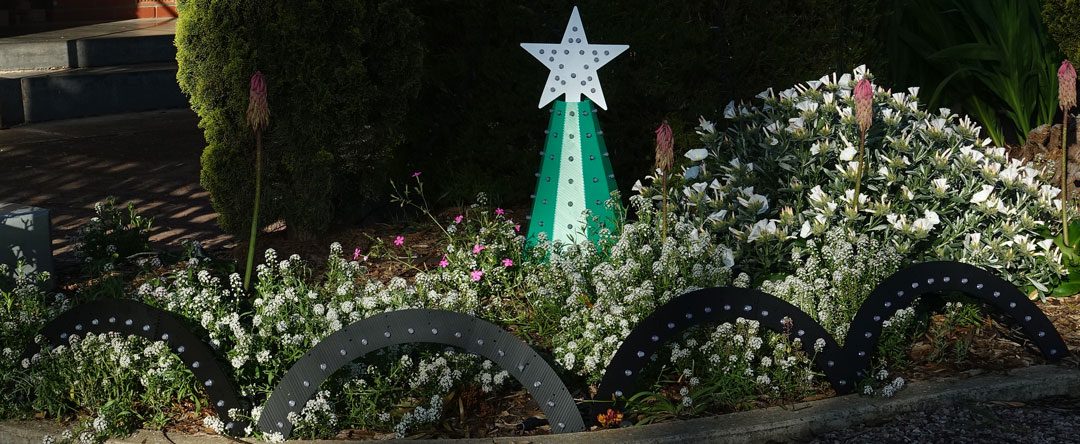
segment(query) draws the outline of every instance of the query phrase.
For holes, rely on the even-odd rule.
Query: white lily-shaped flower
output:
[[[773,96],[773,91],[771,87],[770,87],[756,95],[755,97],[759,99],[765,99],[769,98]]]
[[[800,102],[795,105],[797,109],[798,109],[804,113],[810,114],[815,112],[819,107],[818,103],[810,100],[806,100]]]
[[[1001,164],[997,162],[989,162],[984,162],[982,167],[982,171],[989,176],[994,177],[998,175],[1002,168]]]
[[[695,192],[701,194],[699,193],[704,193],[705,189],[707,188],[708,184],[704,182],[698,182],[691,185]]]
[[[970,248],[978,250],[982,248],[981,239],[981,233],[969,233],[966,237],[966,242]]]
[[[775,221],[763,219],[756,222],[752,227],[747,239],[748,242],[752,242],[764,236],[776,234],[778,230]]]
[[[640,180],[636,180],[631,190],[639,193],[644,189],[644,187]]]
[[[1041,248],[1042,248],[1044,252],[1050,252],[1052,247],[1053,247],[1053,239],[1045,239],[1043,240],[1038,242],[1037,245]]]
[[[749,209],[755,210],[757,214],[761,214],[768,210],[769,206],[768,200],[764,195],[754,194],[747,199],[740,197],[737,199],[740,204]]]
[[[1034,243],[1030,242],[1029,236],[1021,234],[1017,234],[1013,236],[1013,245],[1021,248],[1023,252],[1029,253],[1034,252],[1036,247]]]
[[[912,97],[916,97],[917,96],[920,89],[919,87],[909,87],[908,90],[910,94]]]
[[[981,191],[975,193],[971,199],[970,202],[975,204],[979,204],[987,201],[994,189],[994,187],[990,185],[982,185]]]
[[[937,192],[943,194],[947,191],[950,187],[946,178],[938,178],[931,181]]]
[[[734,256],[733,251],[726,247],[721,248],[721,255],[722,261],[725,267],[726,268],[730,268],[734,266]]]
[[[805,220],[807,221],[804,221],[801,227],[799,235],[800,238],[807,238],[811,233],[811,225],[809,220]]]
[[[839,157],[839,161],[847,162],[853,160],[858,151],[854,147],[849,145],[845,149],[840,152]]]
[[[816,205],[819,205],[827,201],[827,197],[822,190],[820,185],[816,185],[811,189],[808,197],[811,202]]]
[[[830,92],[827,92],[823,93],[823,103],[826,105],[832,105],[834,101],[834,94]]]
[[[908,224],[906,219],[906,215],[899,215],[892,213],[890,213],[886,215],[887,222],[895,229],[901,231],[907,231],[908,227]]]
[[[855,198],[854,195],[855,189],[845,189],[845,195],[843,199],[846,203],[851,204]],[[858,197],[858,206],[864,206],[868,200],[868,196],[862,193],[860,193]]]
[[[684,156],[695,162],[703,160],[708,157],[708,150],[704,148],[700,148],[698,149],[693,149],[686,152]]]
[[[692,179],[697,178],[701,168],[700,166],[693,166],[686,169],[683,175],[685,179]]]
[[[728,212],[728,210],[723,210],[723,209],[708,215],[708,219],[720,222],[725,218]]]
[[[816,90],[821,86],[822,82],[818,80],[811,80],[806,82],[806,84],[809,88],[811,90]]]
[[[819,142],[815,142],[811,145],[810,150],[811,155],[816,155],[820,154],[821,150],[821,147]]]
[[[703,135],[715,133],[715,125],[713,122],[706,120],[703,116],[699,116],[699,126],[701,130],[696,132]],[[733,106],[733,102],[727,106]],[[734,111],[732,107],[732,114]],[[725,114],[728,112],[725,110]]]
[[[913,200],[914,198],[914,194],[906,185],[902,185],[901,188],[902,193],[903,197],[907,199],[908,200]]]
[[[793,99],[797,97],[798,93],[794,88],[790,88],[783,91],[781,91],[779,95],[780,99]]]
[[[719,190],[723,188],[722,184],[716,179],[714,178],[712,182],[709,184],[709,188],[713,189],[714,190]]]

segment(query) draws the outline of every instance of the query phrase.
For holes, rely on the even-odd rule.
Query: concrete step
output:
[[[120,66],[0,72],[0,127],[9,127],[15,124],[159,109],[185,107],[188,103],[186,97],[181,93],[176,80],[176,62]]]
[[[175,25],[175,18],[158,18],[154,19],[136,19],[94,24],[10,37],[0,38],[0,70],[24,70],[63,67],[90,67],[169,62],[175,60],[175,48],[173,44]]]

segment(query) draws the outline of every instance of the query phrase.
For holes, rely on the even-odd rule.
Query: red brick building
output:
[[[0,0],[0,26],[13,25],[23,25],[37,23],[79,23],[109,21],[142,18],[158,18],[177,17],[176,0]]]

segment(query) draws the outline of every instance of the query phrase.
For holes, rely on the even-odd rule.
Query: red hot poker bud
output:
[[[861,130],[865,131],[871,126],[872,120],[872,112],[873,88],[869,81],[864,78],[857,83],[854,92],[854,97],[856,108],[856,120]]]
[[[673,147],[673,133],[666,119],[659,128],[655,130],[656,138],[656,148],[655,167],[666,173],[671,169],[674,160]]]
[[[252,77],[250,83],[250,94],[249,103],[247,111],[247,121],[255,131],[260,131],[268,127],[270,111],[268,107],[266,83],[263,75],[257,71]]]
[[[1059,103],[1062,110],[1067,112],[1077,104],[1077,93],[1076,89],[1077,75],[1076,71],[1073,66],[1068,60],[1064,60],[1058,72],[1059,84]]]

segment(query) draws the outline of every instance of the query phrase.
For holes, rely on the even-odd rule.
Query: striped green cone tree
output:
[[[550,240],[568,243],[584,240],[583,232],[594,239],[600,227],[593,219],[602,224],[614,219],[615,213],[604,205],[617,188],[611,164],[593,104],[606,110],[606,103],[596,71],[627,49],[628,45],[600,45],[588,43],[578,11],[575,6],[561,41],[557,43],[522,43],[522,47],[551,70],[539,104],[540,109],[554,101],[540,168],[527,234],[530,246],[536,242],[541,232]],[[555,100],[565,94],[565,101]],[[586,217],[586,209],[592,217]]]
[[[592,102],[587,100],[580,102],[556,101],[552,111],[540,170],[529,224],[528,239],[535,240],[540,232],[547,233],[548,239],[565,241],[580,240],[585,223],[589,225],[585,231],[594,235],[599,227],[592,225],[594,221],[585,219],[582,212],[587,210],[602,223],[615,218],[614,213],[604,205],[612,191],[617,189],[609,156]]]

